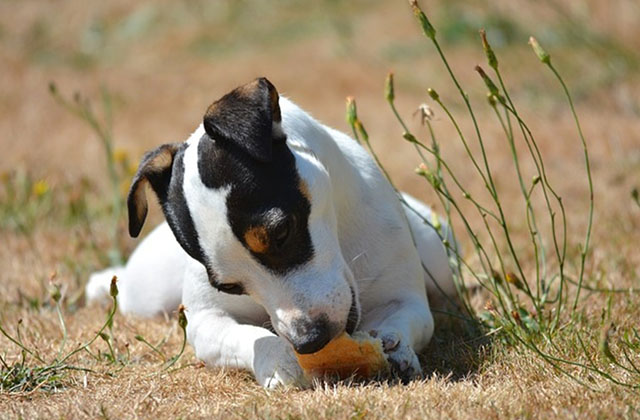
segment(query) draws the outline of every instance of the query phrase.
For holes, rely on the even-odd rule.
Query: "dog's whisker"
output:
[[[357,260],[366,254],[366,251],[363,251],[352,258],[349,264],[353,264]]]
[[[273,327],[272,323],[270,319],[269,319],[264,322],[263,322],[261,326],[266,329],[270,331],[275,333],[275,329]]]
[[[357,284],[358,283],[374,281],[379,278],[376,276],[372,276],[374,277],[365,277],[356,279]]]

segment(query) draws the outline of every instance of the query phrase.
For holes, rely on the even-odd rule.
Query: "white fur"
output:
[[[87,287],[89,300],[108,294],[108,282],[112,272],[120,277],[120,302],[122,312],[144,316],[173,311],[181,299],[187,309],[189,342],[194,346],[197,357],[210,365],[236,367],[252,371],[261,384],[268,387],[284,384],[305,385],[305,380],[291,346],[285,338],[295,335],[292,323],[324,313],[332,321],[344,325],[351,302],[350,287],[356,291],[361,311],[360,329],[373,332],[392,345],[388,355],[390,361],[410,376],[419,375],[420,367],[416,354],[426,346],[433,333],[433,320],[427,299],[427,290],[438,299],[438,290],[423,269],[424,265],[442,290],[452,295],[453,285],[445,251],[436,232],[411,211],[405,212],[394,191],[368,154],[347,135],[322,125],[286,98],[281,98],[282,130],[287,134],[287,142],[295,157],[298,172],[310,190],[311,210],[308,224],[315,252],[312,260],[282,278],[267,270],[255,260],[235,237],[227,223],[225,198],[229,188],[214,190],[203,185],[197,173],[197,145],[203,133],[202,126],[188,139],[184,159],[184,192],[202,248],[219,280],[226,283],[242,282],[250,295],[236,296],[220,293],[210,285],[205,268],[186,254],[179,246],[165,223],[156,228],[138,247],[125,267],[112,268],[92,276]],[[429,221],[429,208],[408,195],[404,199]],[[278,335],[262,327],[269,320]]]

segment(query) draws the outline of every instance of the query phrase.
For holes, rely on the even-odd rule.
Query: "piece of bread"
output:
[[[383,350],[381,340],[372,337],[367,333],[357,331],[350,337],[346,332],[334,339],[318,352],[309,354],[296,354],[299,363],[307,375],[315,377],[320,376],[336,376],[343,379],[353,376],[368,378],[388,369],[388,363]]]

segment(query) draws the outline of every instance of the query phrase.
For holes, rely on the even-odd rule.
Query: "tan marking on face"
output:
[[[298,188],[301,194],[311,203],[311,196],[307,183],[302,179],[300,179]]]
[[[246,231],[244,235],[244,239],[247,245],[251,251],[261,254],[266,252],[269,247],[269,240],[266,228],[263,226],[255,226],[250,228]]]

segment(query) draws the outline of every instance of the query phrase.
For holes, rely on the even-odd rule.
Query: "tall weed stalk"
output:
[[[89,126],[99,140],[104,152],[106,166],[111,192],[111,220],[110,239],[111,247],[108,252],[108,257],[110,265],[120,265],[125,261],[119,246],[119,229],[124,207],[124,199],[121,192],[121,186],[123,179],[114,150],[113,129],[113,99],[111,94],[105,87],[101,89],[100,101],[102,108],[102,119],[98,116],[89,100],[76,93],[71,100],[61,95],[54,82],[50,82],[49,90],[54,99],[65,109]]]
[[[580,372],[587,372],[626,388],[640,389],[640,374],[630,355],[639,344],[636,330],[624,332],[622,340],[617,340],[617,355],[609,345],[614,328],[603,320],[602,325],[603,334],[596,338],[581,324],[580,299],[586,273],[585,267],[589,252],[594,210],[593,182],[587,143],[568,87],[547,53],[533,37],[529,41],[536,55],[557,80],[566,98],[574,120],[583,154],[586,180],[588,187],[587,226],[580,249],[577,273],[571,276],[567,273],[569,238],[567,210],[561,196],[551,181],[536,137],[517,109],[508,88],[497,57],[484,32],[480,31],[482,45],[493,77],[480,66],[475,68],[488,90],[487,101],[503,132],[514,167],[517,185],[524,210],[523,214],[506,211],[495,181],[496,177],[475,109],[439,43],[436,30],[416,0],[410,0],[409,4],[425,36],[436,52],[462,100],[473,130],[476,147],[474,152],[471,140],[446,102],[434,88],[427,89],[428,94],[453,126],[471,167],[487,192],[488,204],[480,197],[474,197],[448,160],[441,155],[441,146],[431,122],[432,112],[428,106],[421,107],[423,123],[428,127],[429,139],[425,141],[411,132],[396,108],[393,75],[388,76],[385,85],[385,97],[403,131],[402,137],[414,146],[422,162],[416,171],[434,190],[444,210],[447,224],[424,218],[439,234],[448,253],[460,302],[467,316],[514,347],[525,349],[542,361],[587,387],[594,389],[596,385],[586,382]],[[378,164],[383,166],[372,147],[362,121],[358,118],[354,98],[348,98],[347,119],[357,140],[363,140]],[[567,356],[557,341],[561,330],[570,330],[582,354],[574,359]],[[478,285],[491,296],[484,309],[475,309],[471,302],[472,294],[468,288],[474,284]],[[513,226],[520,217],[526,221],[526,242],[517,241]],[[450,238],[468,239],[474,251],[465,257]],[[522,164],[527,159],[534,169],[533,178],[527,180]],[[477,228],[473,220],[481,220]],[[603,290],[610,294],[616,290]],[[463,205],[461,199],[471,204]]]

